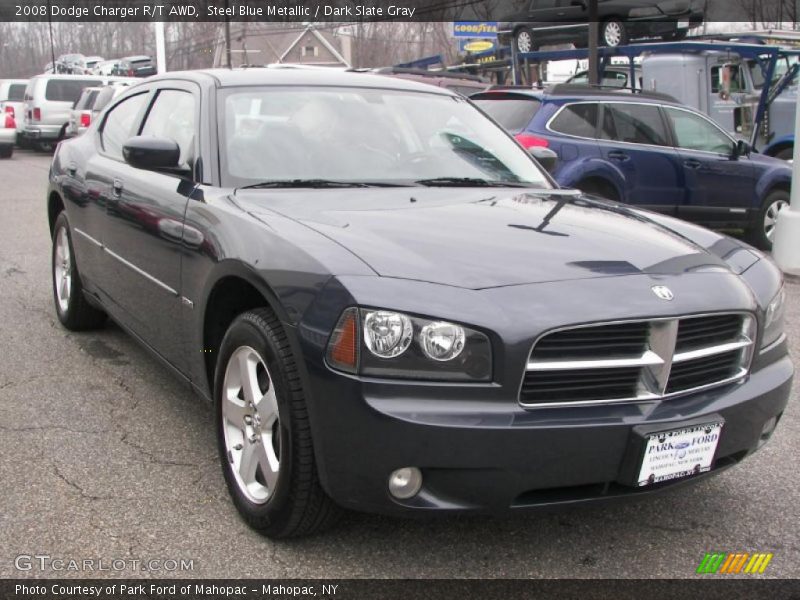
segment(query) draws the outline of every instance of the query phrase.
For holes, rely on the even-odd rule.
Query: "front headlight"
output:
[[[785,290],[782,285],[780,290],[769,304],[765,313],[764,333],[762,339],[762,348],[770,345],[778,341],[783,334],[784,330],[785,296]]]
[[[343,312],[329,341],[326,356],[328,364],[333,368],[355,374],[378,377],[449,381],[490,381],[492,373],[491,343],[485,334],[456,323],[413,316],[393,311],[350,307]]]
[[[648,17],[657,16],[661,14],[660,10],[655,7],[644,7],[640,8],[634,8],[629,11],[629,17],[634,18]]]

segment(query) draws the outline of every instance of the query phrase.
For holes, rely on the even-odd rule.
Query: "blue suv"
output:
[[[768,251],[771,247],[777,213],[789,204],[791,170],[786,162],[752,152],[746,143],[734,140],[709,118],[661,94],[636,94],[571,85],[560,85],[543,91],[520,88],[500,88],[473,95],[470,99],[511,133],[529,150],[547,146],[559,156],[551,172],[560,185],[678,217],[714,228],[745,228],[754,244]]]

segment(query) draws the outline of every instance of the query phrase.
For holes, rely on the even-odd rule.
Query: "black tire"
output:
[[[626,45],[630,39],[624,22],[618,19],[612,18],[601,23],[599,35],[600,46],[617,47]]]
[[[595,179],[592,179],[580,182],[575,186],[586,194],[597,196],[609,200],[616,201],[620,201],[619,195],[615,188],[610,183]]]
[[[784,148],[772,155],[776,158],[783,160],[793,160],[793,145],[788,147]]]
[[[242,517],[250,526],[264,535],[274,539],[298,537],[322,531],[335,523],[342,511],[325,493],[319,482],[305,397],[298,369],[286,335],[278,319],[269,309],[263,308],[243,313],[236,318],[227,331],[220,346],[215,373],[214,397],[218,445],[224,477],[233,502]],[[266,386],[274,384],[278,410],[278,439],[279,472],[274,488],[264,502],[257,503],[248,498],[242,491],[234,473],[233,458],[226,447],[223,412],[223,387],[228,364],[236,351],[244,346],[253,349],[264,359],[268,371]]]
[[[662,38],[665,41],[680,41],[686,39],[688,35],[688,29],[679,29],[675,31],[675,32],[663,35]]]
[[[762,250],[769,251],[772,249],[774,229],[774,219],[776,212],[788,206],[790,202],[790,195],[788,191],[782,190],[774,190],[767,195],[757,215],[755,222],[753,222],[747,232],[749,240],[753,245]]]
[[[515,32],[514,39],[514,43],[518,52],[521,53],[534,52],[537,48],[533,32],[529,27],[521,27]]]
[[[0,147],[0,159],[10,159],[13,155],[14,145],[5,145]]]
[[[102,327],[106,319],[105,313],[91,305],[84,295],[71,237],[71,232],[66,214],[63,210],[56,219],[53,231],[53,240],[51,258],[51,268],[54,304],[58,318],[64,327],[72,331],[81,331],[95,329]],[[63,229],[65,233],[70,255],[70,287],[67,304],[63,307],[59,296],[57,276],[57,242]]]
[[[34,149],[39,152],[48,153],[53,153],[56,143],[48,141],[38,141],[34,143]]]

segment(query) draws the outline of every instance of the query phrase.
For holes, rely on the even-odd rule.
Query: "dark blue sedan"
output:
[[[559,184],[664,213],[715,228],[745,227],[753,244],[765,249],[771,248],[777,213],[788,205],[792,171],[784,161],[753,153],[747,145],[732,138],[707,117],[662,95],[593,90],[579,86],[556,86],[546,91],[513,88],[493,90],[471,96],[473,101],[509,131],[527,148],[546,146],[556,152],[559,160],[552,172]]]

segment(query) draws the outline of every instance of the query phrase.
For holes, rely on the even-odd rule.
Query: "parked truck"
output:
[[[646,54],[641,61],[642,83],[646,91],[656,91],[668,94],[685,104],[703,112],[736,137],[751,142],[752,146],[764,154],[788,160],[792,158],[794,139],[794,123],[797,98],[796,57],[789,51],[779,53],[773,63],[756,58],[744,59],[739,54],[726,51],[707,50],[696,53]]]

